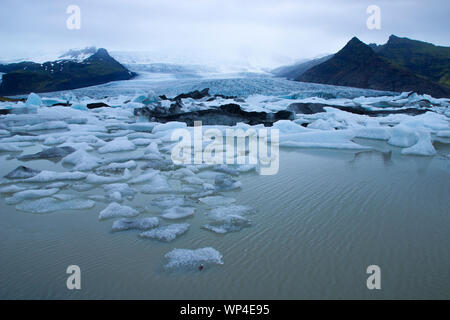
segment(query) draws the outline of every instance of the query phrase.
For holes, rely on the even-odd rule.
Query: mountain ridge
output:
[[[365,44],[356,37],[354,37],[338,52],[328,60],[309,69],[293,80],[297,81],[318,83],[389,91],[415,91],[419,93],[426,93],[438,97],[450,97],[450,87],[432,80],[430,77],[422,73],[415,73],[407,63],[398,63],[397,59],[386,57],[379,52],[388,52],[387,48],[392,48],[392,41],[396,42],[398,37],[391,36],[391,44],[384,47]],[[421,65],[416,62],[416,66]]]
[[[110,56],[107,50],[103,48],[98,48],[95,53],[81,61],[76,61],[72,59],[61,59],[53,61],[49,61],[42,64],[28,61],[3,65],[0,65],[0,72],[4,73],[0,85],[0,95],[12,95],[27,94],[31,92],[46,92],[75,89],[89,86],[102,84],[113,81],[132,79],[136,74],[130,71]]]

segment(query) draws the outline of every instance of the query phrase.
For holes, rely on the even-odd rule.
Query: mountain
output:
[[[311,68],[326,61],[330,59],[334,55],[328,55],[323,57],[315,59],[300,62],[292,65],[280,67],[271,71],[271,73],[275,75],[280,77],[284,77],[290,80],[293,80],[301,76],[305,72]]]
[[[345,47],[328,60],[311,68],[295,79],[298,81],[319,83],[389,91],[414,91],[420,93],[426,93],[436,97],[450,97],[450,88],[428,79],[424,75],[417,74],[403,66],[384,57],[380,54],[383,49],[373,48],[361,42],[358,38],[354,37],[349,41]],[[375,53],[378,49],[380,53]]]
[[[400,66],[405,68],[418,75],[420,75],[432,81],[437,82],[443,85],[450,86],[450,47],[437,46],[430,43],[398,37],[392,34],[387,43],[383,45],[373,47],[374,51],[384,58]]]
[[[0,65],[0,72],[5,73],[0,84],[0,95],[10,95],[27,94],[31,92],[46,92],[63,90],[67,90],[96,85],[119,80],[128,80],[136,75],[130,71],[110,56],[106,49],[100,48],[88,57],[81,61],[74,59],[63,59],[41,64],[32,62],[22,62],[4,65]]]

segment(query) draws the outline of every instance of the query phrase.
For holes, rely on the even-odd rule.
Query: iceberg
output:
[[[431,137],[429,133],[424,131],[418,131],[416,133],[418,137],[418,142],[414,145],[410,147],[402,149],[401,154],[406,155],[432,156],[436,154],[436,150],[431,142]]]

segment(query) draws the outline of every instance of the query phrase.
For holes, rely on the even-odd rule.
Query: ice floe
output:
[[[194,213],[195,209],[192,207],[185,207],[176,206],[165,209],[161,215],[162,218],[173,220],[181,219],[192,216]]]
[[[60,200],[52,197],[48,197],[35,200],[26,200],[16,206],[17,209],[22,211],[34,213],[48,213],[52,212],[70,210],[77,210],[86,209],[94,207],[95,203],[94,201],[85,199],[80,199]]]
[[[179,236],[187,232],[190,226],[189,224],[185,223],[181,223],[179,224],[174,224],[163,226],[147,231],[140,233],[139,236],[145,238],[149,238],[167,242],[175,240]]]
[[[132,151],[136,149],[136,145],[126,137],[118,137],[113,140],[109,142],[108,142],[103,146],[98,149],[98,152],[101,153],[122,152],[127,151]]]
[[[120,231],[136,229],[137,230],[146,230],[154,228],[158,226],[159,224],[159,219],[156,217],[151,217],[147,218],[135,219],[125,218],[119,219],[113,222],[112,229],[112,231]]]
[[[5,199],[6,204],[17,204],[25,200],[36,199],[50,196],[58,192],[60,190],[57,188],[53,188],[49,189],[33,189],[16,192],[13,196]]]
[[[118,217],[134,217],[138,215],[139,215],[139,211],[135,210],[135,209],[128,206],[117,204],[119,203],[113,202],[100,212],[99,216],[99,220],[103,220]]]
[[[193,250],[187,249],[174,249],[166,254],[165,258],[169,260],[165,267],[171,269],[178,268],[197,268],[201,266],[207,266],[215,264],[224,264],[223,257],[221,253],[215,249],[211,247],[206,247]]]

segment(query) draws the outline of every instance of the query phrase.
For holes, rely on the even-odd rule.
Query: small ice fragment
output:
[[[136,145],[132,142],[126,137],[119,137],[107,143],[103,146],[98,149],[98,152],[101,153],[120,152],[127,151],[132,151],[136,149]]]
[[[36,200],[26,200],[16,206],[17,209],[20,210],[33,213],[47,213],[56,211],[85,209],[92,208],[95,204],[95,202],[91,200],[81,199],[74,199],[66,201],[62,201],[51,197],[49,198],[43,198]]]
[[[227,197],[219,196],[211,196],[207,197],[201,198],[198,200],[210,206],[224,206],[229,205],[235,202],[236,200],[237,199]]]
[[[62,161],[63,164],[70,164],[74,166],[71,170],[82,171],[88,171],[92,170],[97,167],[100,166],[100,159],[92,155],[91,155],[81,148],[80,150],[74,152],[63,158]]]
[[[128,206],[121,205],[115,202],[113,202],[100,212],[99,216],[99,220],[103,220],[116,217],[133,217],[139,215],[138,211]]]
[[[147,171],[130,180],[129,183],[132,184],[137,184],[146,182],[152,180],[159,172],[160,171],[156,170],[151,169]]]
[[[103,184],[112,183],[116,182],[129,180],[131,178],[131,174],[128,169],[125,169],[124,174],[121,176],[102,176],[92,173],[88,174],[85,181],[90,184]]]
[[[140,190],[143,193],[150,193],[148,194],[157,193],[162,193],[171,192],[172,190],[168,183],[167,178],[160,174],[158,174],[152,178],[149,184],[142,186]]]
[[[24,180],[24,181],[29,182],[50,182],[62,180],[79,180],[83,179],[87,177],[87,174],[82,172],[60,172],[43,170],[38,174],[30,178]]]
[[[178,219],[182,219],[193,215],[195,210],[193,207],[182,207],[177,206],[169,208],[165,210],[164,210],[162,215],[160,216],[166,219],[174,220]]]
[[[25,200],[28,200],[41,198],[50,196],[58,192],[60,190],[57,188],[54,188],[50,189],[35,189],[20,191],[16,193],[11,197],[5,199],[6,204],[17,204]]]
[[[7,186],[0,188],[0,193],[14,193],[25,190],[25,188],[24,187],[20,187],[16,185],[11,185]]]
[[[138,235],[141,237],[146,238],[150,238],[168,242],[172,241],[181,235],[188,231],[190,225],[186,223],[180,224],[173,224],[156,228],[149,231],[143,232]]]
[[[6,175],[5,174],[5,178],[10,179],[24,179],[33,177],[40,173],[42,171],[32,169],[24,166],[18,166],[18,167]]]
[[[134,229],[142,230],[146,230],[151,229],[158,226],[159,224],[159,219],[156,217],[151,217],[147,218],[135,219],[124,218],[114,221],[113,225],[112,226],[112,231],[120,231]]]
[[[185,201],[185,199],[181,197],[178,197],[170,195],[171,196],[164,196],[156,198],[152,201],[152,204],[160,208],[168,208],[176,206],[180,206],[184,205]]]
[[[170,269],[177,268],[188,268],[190,269],[213,264],[223,264],[223,257],[221,253],[215,249],[211,247],[202,248],[193,250],[185,249],[174,249],[166,254],[165,257],[169,260],[165,267]]]

